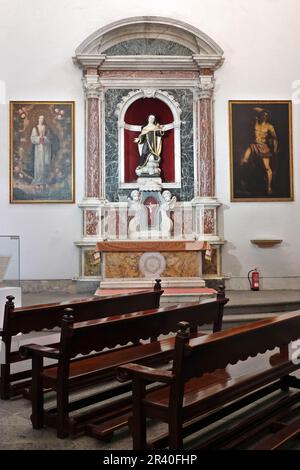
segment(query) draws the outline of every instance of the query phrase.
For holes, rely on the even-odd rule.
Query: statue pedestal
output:
[[[148,176],[150,177],[140,177],[136,180],[139,186],[139,190],[140,192],[145,191],[161,191],[162,189],[162,179],[159,177],[152,177]]]
[[[169,239],[170,237],[170,233],[157,230],[143,230],[145,231],[135,232],[131,234],[130,235],[130,239],[135,240],[146,240]]]

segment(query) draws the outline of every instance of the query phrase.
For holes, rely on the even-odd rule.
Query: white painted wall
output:
[[[300,287],[300,263],[299,239],[300,225],[300,204],[298,199],[300,175],[299,154],[299,105],[293,105],[295,203],[230,203],[229,172],[228,99],[292,99],[292,81],[300,78],[300,67],[298,48],[300,41],[299,17],[300,5],[298,0],[189,0],[182,2],[171,0],[144,2],[139,0],[53,0],[46,2],[39,0],[0,0],[0,78],[3,82],[0,87],[0,213],[0,234],[19,234],[21,238],[21,274],[23,279],[67,279],[78,275],[78,253],[72,242],[81,236],[81,212],[76,205],[40,204],[9,205],[9,123],[8,100],[76,100],[76,202],[81,202],[83,195],[84,147],[84,119],[81,73],[73,64],[71,58],[80,42],[100,27],[124,17],[143,15],[167,16],[180,19],[197,27],[213,38],[224,49],[226,62],[217,73],[215,109],[217,196],[224,205],[219,214],[227,244],[224,250],[223,270],[236,278],[227,285],[235,287],[247,285],[239,282],[239,278],[245,278],[248,269],[258,266],[265,277],[281,278],[279,286]],[[266,237],[279,238],[285,240],[281,247],[265,250],[250,245],[250,239]],[[265,279],[265,287],[276,285]]]

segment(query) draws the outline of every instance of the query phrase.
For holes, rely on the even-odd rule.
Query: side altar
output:
[[[223,51],[213,40],[194,27],[179,21],[158,17],[136,17],[119,21],[100,29],[89,37],[77,48],[74,63],[82,69],[86,109],[85,197],[79,206],[83,214],[83,232],[81,240],[75,242],[80,250],[80,281],[99,280],[101,288],[142,287],[150,285],[156,277],[162,278],[164,287],[201,287],[210,282],[218,282],[222,278],[221,263],[221,251],[223,240],[218,231],[218,209],[220,204],[215,195],[215,174],[213,132],[213,113],[214,71],[223,63]]]

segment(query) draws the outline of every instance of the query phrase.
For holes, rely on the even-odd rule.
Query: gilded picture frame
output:
[[[293,162],[292,117],[292,102],[288,100],[229,100],[230,167],[231,195],[231,202],[271,202],[294,201]]]
[[[75,101],[10,101],[10,203],[14,204],[23,203],[75,203]]]

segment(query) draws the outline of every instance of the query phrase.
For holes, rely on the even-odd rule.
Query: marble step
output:
[[[282,312],[295,311],[300,309],[300,300],[291,301],[285,300],[286,301],[281,301],[257,303],[244,303],[231,305],[229,301],[225,308],[225,315],[237,315],[241,314],[246,315],[252,315],[260,313],[273,313]]]
[[[275,315],[279,315],[286,312],[277,312],[275,313],[255,313],[250,315],[246,314],[227,315],[225,314],[223,318],[223,329],[226,329],[235,327],[240,326],[244,324],[249,323],[256,321],[262,320],[266,318],[270,318],[274,316]],[[210,329],[204,326],[204,328],[200,328],[204,331],[210,332]]]
[[[300,310],[300,300],[296,300],[290,301],[289,300],[279,301],[277,300],[273,302],[260,302],[250,303],[246,298],[244,302],[235,303],[237,302],[231,304],[230,299],[230,293],[228,293],[229,301],[225,308],[224,316],[232,315],[236,316],[237,315],[249,316],[249,318],[254,315],[260,314],[272,314],[280,312],[284,312]],[[179,294],[177,295],[169,295],[161,297],[161,303],[173,303],[175,304],[181,302],[195,302],[200,300],[202,296],[195,294]],[[261,317],[263,318],[266,316],[264,315]]]

